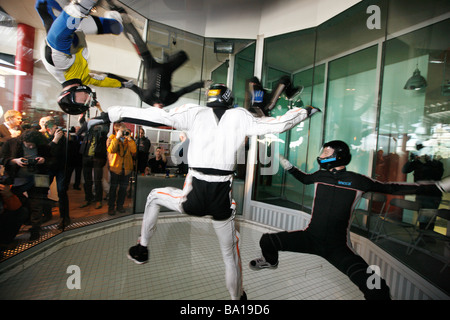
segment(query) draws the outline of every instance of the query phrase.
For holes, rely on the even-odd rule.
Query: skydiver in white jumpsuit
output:
[[[206,107],[193,104],[186,104],[168,111],[158,108],[111,107],[102,116],[89,120],[89,127],[100,123],[121,121],[148,126],[158,123],[164,124],[186,132],[190,142],[187,158],[189,169],[183,189],[169,187],[153,189],[148,196],[145,208],[139,243],[129,249],[128,257],[139,264],[147,262],[149,253],[147,246],[154,232],[161,206],[179,212],[197,216],[212,215],[212,223],[218,238],[225,266],[226,285],[233,300],[247,299],[242,284],[241,260],[239,253],[239,234],[236,230],[234,221],[236,204],[231,196],[231,189],[238,149],[244,144],[246,136],[285,132],[320,110],[312,107],[291,109],[282,116],[257,118],[244,108],[233,108],[233,95],[225,85],[214,85],[209,88]]]

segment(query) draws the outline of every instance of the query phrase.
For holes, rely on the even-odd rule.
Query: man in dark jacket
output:
[[[137,157],[137,169],[138,173],[142,173],[143,174],[145,173],[145,169],[149,158],[149,152],[151,145],[151,141],[146,137],[145,136],[145,131],[142,127],[140,128],[139,129],[139,136],[136,140],[136,144],[138,148]]]
[[[80,119],[81,128],[78,133],[80,135],[85,134],[80,148],[80,152],[83,156],[83,173],[84,181],[85,201],[79,208],[88,207],[91,203],[96,202],[96,209],[100,209],[102,205],[103,190],[102,186],[103,172],[103,168],[106,164],[107,160],[107,148],[106,144],[107,140],[107,136],[109,129],[109,125],[97,125],[87,130],[87,123],[84,116]],[[95,195],[93,194],[92,189],[94,185]]]
[[[47,163],[50,153],[48,146],[42,134],[34,129],[26,129],[21,136],[6,141],[2,149],[2,160],[8,175],[14,180],[13,192],[24,202],[29,209],[31,225],[30,234],[30,241],[35,240],[39,238],[45,204],[47,200],[47,196],[49,188],[49,180]],[[27,192],[28,198],[23,196],[23,192]]]
[[[66,174],[65,176],[67,143],[63,130],[57,126],[55,120],[51,116],[44,124],[45,129],[44,136],[48,144],[50,155],[47,164],[49,171],[49,182],[52,183],[53,179],[56,179],[58,198],[59,210],[61,221],[59,227],[62,231],[70,224],[69,209],[69,199],[67,193]]]

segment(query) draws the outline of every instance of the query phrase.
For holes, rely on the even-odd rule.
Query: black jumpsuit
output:
[[[272,234],[264,234],[260,240],[260,244],[264,258],[273,265],[278,262],[278,251],[286,251],[316,254],[324,258],[334,266],[347,275],[350,279],[363,292],[366,299],[389,299],[389,289],[382,278],[380,290],[367,288],[367,280],[372,274],[367,272],[368,264],[347,245],[349,221],[353,210],[363,193],[368,192],[374,192],[399,195],[404,194],[429,193],[438,188],[433,184],[421,185],[417,184],[387,183],[379,182],[363,175],[345,170],[333,171],[320,170],[311,174],[307,174],[294,167],[288,171],[298,180],[305,184],[315,184],[315,190],[310,222],[307,228],[301,231],[283,232]]]
[[[176,102],[182,96],[201,88],[205,85],[203,81],[199,81],[182,88],[176,91],[172,91],[172,74],[189,59],[185,51],[180,51],[172,55],[163,63],[158,63],[153,57],[146,44],[132,23],[126,16],[122,15],[124,19],[123,23],[125,34],[134,46],[142,61],[145,70],[146,88],[141,88],[133,84],[130,89],[138,95],[142,101],[150,105],[158,103],[168,106]]]

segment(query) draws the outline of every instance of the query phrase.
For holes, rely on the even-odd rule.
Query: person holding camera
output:
[[[63,230],[70,224],[69,209],[69,199],[67,194],[66,173],[65,169],[66,159],[67,143],[65,133],[66,129],[57,126],[54,117],[47,117],[47,119],[44,123],[45,130],[44,135],[47,141],[50,152],[50,156],[47,163],[48,167],[49,179],[50,185],[55,178],[56,180],[59,209],[61,223],[60,221],[59,229]]]
[[[137,151],[137,146],[131,135],[129,130],[124,123],[114,123],[114,133],[109,138],[107,144],[107,150],[109,154],[110,186],[108,201],[108,215],[114,215],[116,208],[119,213],[125,213],[124,205],[128,184],[133,168],[133,157]]]
[[[50,151],[44,137],[39,131],[32,129],[26,129],[19,137],[13,138],[5,142],[2,149],[2,157],[5,168],[8,175],[14,182],[13,193],[16,194],[28,209],[30,214],[30,221],[31,225],[30,232],[30,241],[37,240],[40,236],[41,225],[49,187],[49,181],[47,161],[50,155]],[[23,196],[26,191],[28,197]]]

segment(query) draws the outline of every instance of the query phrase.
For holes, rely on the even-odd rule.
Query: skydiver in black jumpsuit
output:
[[[448,180],[441,181],[437,183],[419,184],[382,183],[360,174],[348,171],[345,166],[351,161],[350,151],[346,143],[341,141],[332,141],[325,144],[318,161],[322,169],[311,174],[305,173],[295,167],[284,158],[280,159],[281,165],[298,180],[305,184],[315,184],[315,191],[310,223],[306,230],[265,234],[259,239],[263,257],[250,261],[250,268],[256,270],[266,268],[276,268],[278,264],[278,251],[286,251],[316,254],[324,258],[339,270],[347,275],[354,284],[363,292],[366,299],[390,299],[389,289],[384,279],[380,279],[380,288],[368,289],[367,280],[372,274],[367,271],[369,265],[347,245],[347,232],[352,211],[364,192],[374,192],[399,195],[435,192],[437,188],[444,192],[449,191]]]
[[[150,105],[160,107],[165,107],[174,103],[182,96],[186,94],[202,88],[208,88],[211,83],[210,81],[199,81],[191,84],[176,91],[172,91],[172,87],[171,82],[173,73],[189,59],[185,51],[180,51],[168,57],[167,62],[159,63],[154,59],[147,45],[143,40],[141,36],[132,23],[124,8],[115,5],[111,0],[107,0],[110,10],[112,10],[120,12],[123,20],[124,33],[134,47],[143,62],[145,73],[146,87],[142,88],[130,82],[123,85],[135,92],[140,98],[144,102]]]
[[[249,94],[251,98],[251,104],[248,110],[254,115],[258,117],[270,116],[270,112],[275,106],[283,91],[288,99],[300,98],[299,96],[303,90],[303,86],[293,87],[291,82],[290,77],[285,75],[279,79],[275,88],[270,94],[263,87],[257,77],[253,77],[247,81],[250,83],[248,84]],[[297,107],[303,107],[303,103],[301,101],[301,105],[297,105]]]

